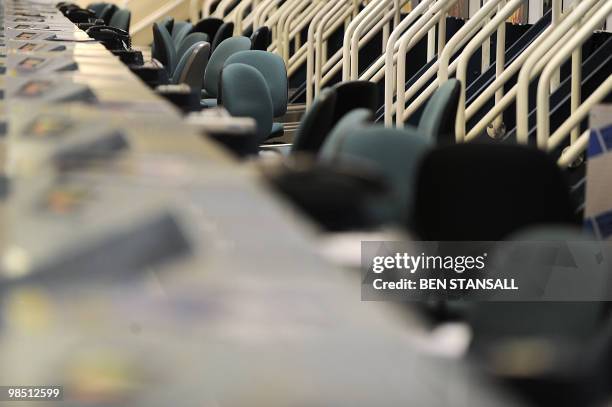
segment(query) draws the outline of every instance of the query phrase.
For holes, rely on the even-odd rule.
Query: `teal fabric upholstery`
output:
[[[279,55],[264,51],[256,50],[249,50],[236,53],[228,58],[225,63],[225,66],[235,63],[241,63],[249,65],[255,68],[262,74],[265,79],[272,98],[274,109],[274,117],[280,117],[286,114],[288,102],[288,83],[286,67],[284,61]]]
[[[180,59],[187,51],[193,45],[199,42],[205,42],[210,43],[208,35],[198,32],[194,32],[196,33],[191,33],[187,35],[179,45],[177,49],[177,57]],[[208,55],[207,60],[210,56],[210,50]]]
[[[451,79],[438,88],[438,89],[427,103],[420,120],[418,128],[419,133],[433,141],[439,141],[446,140],[454,142],[454,134],[456,117],[460,92],[460,82],[454,79]]]
[[[183,83],[189,85],[192,90],[200,93],[202,88],[204,68],[207,62],[210,49],[210,44],[206,42],[198,42],[191,47],[183,56],[179,62],[172,77],[171,82],[175,84]]]
[[[249,50],[250,46],[250,38],[240,36],[231,38],[223,42],[212,54],[204,75],[204,89],[208,98],[212,99],[216,99],[218,95],[218,87],[220,74],[227,59],[232,55],[241,51]]]
[[[232,116],[241,117],[250,117],[254,119],[257,125],[256,137],[258,142],[261,143],[266,140],[270,133],[272,126],[273,104],[264,77],[258,70],[250,66],[243,64],[235,63],[224,68],[221,79],[221,83],[222,101],[223,105]]]
[[[411,130],[403,129],[387,128],[377,125],[355,130],[349,133],[338,143],[336,155],[329,158],[335,162],[358,164],[369,167],[378,172],[387,180],[390,190],[389,196],[371,203],[372,216],[380,222],[405,224],[409,218],[414,202],[414,193],[419,165],[427,152],[432,148],[432,142]]]
[[[176,58],[177,60],[176,50],[174,47],[171,36],[164,26],[158,23],[153,23],[153,33],[155,48],[157,56],[156,58],[163,64],[170,76],[172,74],[176,65]]]
[[[120,9],[114,13],[109,22],[109,26],[121,29],[127,32],[129,32],[130,27],[131,13],[128,9]]]
[[[173,30],[174,24],[175,22],[173,17],[167,16],[169,17],[164,17],[164,18],[160,20],[159,24],[164,26],[168,32],[169,33],[171,33]]]
[[[178,49],[185,37],[191,33],[193,29],[192,23],[181,21],[179,22],[175,22],[174,26],[172,30],[171,34],[175,48]]]
[[[305,114],[301,121],[295,134],[291,151],[292,153],[303,152],[317,153],[322,145],[333,125],[332,123],[336,101],[336,91],[332,88],[324,88],[319,94]]]
[[[319,158],[324,161],[332,161],[339,153],[345,138],[352,132],[365,126],[373,121],[373,114],[371,110],[363,108],[359,109],[355,109],[346,114],[332,129],[324,143],[319,155]]]

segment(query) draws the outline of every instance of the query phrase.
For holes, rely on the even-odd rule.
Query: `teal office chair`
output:
[[[286,66],[283,59],[279,56],[269,52],[257,50],[250,50],[236,53],[228,58],[225,63],[225,66],[235,63],[242,63],[256,68],[263,76],[266,81],[273,103],[273,114],[276,119],[285,115],[287,111],[288,99],[288,83]],[[284,133],[283,124],[274,122],[270,138],[280,136]]]
[[[333,126],[334,109],[337,97],[336,90],[332,88],[324,88],[313,102],[310,108],[306,112],[299,125],[294,138],[291,150],[292,153],[302,152],[313,153],[317,153],[324,141]]]
[[[179,45],[177,49],[177,55],[179,58],[183,56],[191,46],[199,42],[205,42],[210,43],[208,35],[198,32],[194,32],[187,35]],[[208,54],[208,59],[210,56]]]
[[[439,144],[451,143],[455,143],[455,125],[461,86],[459,81],[455,79],[450,79],[441,86],[437,90],[427,103],[422,115],[417,129],[420,134]]]
[[[273,103],[264,76],[256,69],[245,64],[236,63],[228,65],[224,68],[221,76],[221,102],[223,106],[232,116],[239,117],[249,117],[254,119],[256,123],[256,136],[258,144],[264,142],[270,133],[272,127],[273,115]]]
[[[199,94],[201,93],[203,81],[203,73],[207,64],[210,51],[210,44],[206,42],[198,42],[190,47],[181,58],[171,78],[171,83],[176,84],[187,84],[191,89]]]
[[[188,35],[192,32],[193,28],[192,24],[188,22],[180,21],[175,23],[171,32],[171,35],[175,48],[178,49],[185,38]]]
[[[108,25],[112,27],[118,28],[127,32],[129,32],[130,27],[131,13],[128,9],[120,9],[114,13],[109,22]]]
[[[239,52],[249,50],[251,45],[250,38],[239,36],[228,39],[221,44],[217,49],[213,51],[204,74],[203,93],[202,107],[213,107],[217,106],[218,89],[221,72],[226,61],[231,56]]]
[[[155,43],[155,24],[165,27],[167,32],[170,33],[172,32],[174,24],[174,17],[165,17],[158,22],[154,23],[153,28],[154,41],[151,46],[151,54],[152,58],[157,59],[155,60],[161,61],[158,50]]]
[[[177,61],[176,49],[174,47],[171,36],[164,25],[157,23],[153,23],[153,34],[155,49],[155,57],[166,69],[169,75],[173,74]]]
[[[338,155],[346,137],[352,132],[362,128],[373,122],[373,114],[371,110],[363,108],[355,109],[346,114],[332,129],[324,143],[319,154],[319,160],[326,162],[333,161]]]
[[[373,202],[370,207],[373,218],[382,223],[405,224],[412,210],[418,169],[422,160],[427,152],[432,148],[433,143],[426,138],[409,129],[386,128],[378,125],[353,130],[344,134],[340,139],[335,138],[333,151],[328,155],[328,161],[346,164],[355,164],[370,168],[384,177],[390,190],[390,194]]]
[[[169,33],[171,33],[173,30],[174,25],[175,21],[173,17],[167,16],[169,17],[165,17],[160,20],[159,24],[164,26]]]

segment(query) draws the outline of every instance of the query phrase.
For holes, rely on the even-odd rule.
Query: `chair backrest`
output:
[[[191,47],[193,45],[199,42],[206,42],[210,44],[209,38],[207,34],[202,33],[198,32],[194,32],[187,35],[183,40],[179,46],[177,52],[177,58],[181,58]],[[207,59],[211,56],[208,54]],[[210,49],[209,52],[210,54]]]
[[[207,34],[211,40],[214,38],[220,27],[224,24],[223,20],[216,18],[205,18],[194,25],[193,32],[199,32]]]
[[[172,80],[173,84],[179,84],[181,83],[189,85],[192,90],[200,93],[202,89],[203,79],[203,73],[207,64],[210,51],[210,44],[206,42],[199,42],[192,45],[188,51],[182,56],[175,70]]]
[[[216,98],[218,94],[219,78],[224,65],[227,59],[232,55],[241,51],[249,50],[250,46],[250,40],[246,37],[233,37],[222,43],[212,54],[204,75],[204,89],[210,98]]]
[[[159,24],[164,26],[168,32],[168,33],[172,33],[173,31],[174,24],[175,22],[173,17],[168,16],[163,18],[162,18],[159,23]]]
[[[241,63],[249,65],[257,69],[264,77],[269,88],[273,103],[274,113],[274,117],[284,116],[287,111],[288,99],[288,82],[286,66],[283,59],[279,55],[263,51],[253,50],[239,52],[226,59],[225,66],[234,63]]]
[[[232,116],[239,117],[250,117],[255,120],[257,128],[256,135],[258,143],[265,141],[271,132],[273,120],[272,114],[273,110],[272,101],[263,75],[256,69],[250,66],[243,64],[236,63],[226,66],[223,70],[220,87],[221,89],[223,106]]]
[[[460,82],[455,79],[450,79],[439,88],[429,100],[421,117],[418,128],[419,132],[425,136],[441,144],[455,143],[455,125],[461,88]]]
[[[367,109],[355,109],[344,116],[333,128],[329,134],[322,147],[319,156],[320,159],[327,162],[332,161],[338,156],[345,139],[350,133],[365,126],[373,121],[373,112]]]
[[[218,30],[214,37],[211,45],[212,48],[213,53],[219,45],[224,41],[232,37],[234,29],[234,25],[231,21],[223,24]],[[249,46],[250,49],[250,43]]]
[[[519,229],[537,224],[558,223],[575,223],[574,209],[570,199],[569,188],[563,175],[553,159],[542,151],[520,146],[493,144],[461,144],[441,147],[427,154],[420,171],[414,215],[415,231],[422,240],[441,241],[498,241]]]
[[[120,9],[114,13],[110,20],[108,25],[117,28],[121,29],[127,32],[129,32],[130,27],[131,13],[128,9]]]
[[[332,88],[324,88],[320,93],[302,119],[294,137],[292,148],[292,152],[303,152],[318,153],[333,125],[334,109],[336,102],[336,90]]]
[[[377,84],[367,81],[346,81],[333,86],[336,90],[337,96],[336,105],[334,111],[333,124],[337,123],[345,114],[357,108],[363,108],[368,109],[374,112],[378,109],[378,89]]]
[[[251,38],[252,43],[251,48],[253,50],[259,50],[266,51],[271,43],[271,32],[268,26],[261,26],[252,33]]]
[[[103,20],[105,24],[106,25],[110,25],[110,23],[111,19],[114,15],[119,9],[117,5],[107,3],[100,13],[99,18]]]
[[[431,149],[432,143],[411,129],[386,128],[382,126],[375,125],[354,129],[346,134],[339,142],[332,161],[357,164],[361,163],[365,167],[369,167],[384,177],[388,184],[390,192],[387,196],[382,197],[371,204],[372,218],[382,223],[394,223],[402,225],[407,222],[412,211],[417,173],[421,162],[426,153]]]
[[[95,14],[97,18],[100,18],[101,14],[104,9],[108,4],[109,3],[102,2],[98,2],[96,3],[92,3],[87,6],[87,9],[94,11]]]
[[[185,37],[191,33],[194,27],[188,22],[180,21],[175,23],[171,32],[171,35],[175,48],[178,49]]]
[[[173,45],[172,40],[170,35],[164,26],[158,23],[153,23],[153,35],[156,54],[156,58],[162,63],[170,75],[173,73],[176,63],[176,51]]]
[[[600,327],[606,312],[606,302],[595,300],[605,298],[608,287],[607,263],[598,261],[594,253],[601,251],[598,243],[579,229],[556,226],[529,228],[509,236],[507,242],[501,243],[491,255],[490,263],[495,265],[496,276],[515,277],[520,290],[520,296],[529,302],[489,302],[485,305],[474,305],[467,316],[474,334],[471,352],[490,350],[491,345],[508,340],[543,338],[548,339],[564,338],[582,341],[591,337]],[[562,262],[571,262],[580,268],[568,273],[567,265]],[[575,295],[582,296],[582,302],[570,302]],[[536,300],[541,295],[548,295],[548,300]],[[585,297],[594,301],[584,301]],[[563,245],[567,248],[564,254]]]

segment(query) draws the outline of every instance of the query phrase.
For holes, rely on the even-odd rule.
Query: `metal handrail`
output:
[[[399,47],[397,59],[396,88],[396,103],[397,107],[396,124],[398,127],[402,127],[404,123],[404,116],[402,112],[406,102],[405,92],[406,74],[406,56],[409,50],[413,48],[425,35],[428,35],[432,28],[435,28],[436,24],[443,19],[445,19],[449,8],[455,4],[458,0],[439,0],[431,6],[423,16],[417,21],[425,21],[424,26],[417,31],[414,35],[411,35],[412,27],[399,39]],[[446,37],[446,31],[439,34],[440,39]],[[440,24],[441,29],[445,29],[446,25]],[[440,52],[443,48],[439,48]]]
[[[417,96],[403,112],[402,114],[404,121],[408,118],[423,105],[439,86],[447,80],[449,75],[455,72],[458,62],[457,58],[450,64],[450,60],[456,52],[470,40],[481,28],[495,11],[498,3],[494,0],[490,0],[472,16],[462,28],[452,37],[444,48],[439,58],[411,87],[406,90],[405,95],[406,101]],[[421,90],[429,81],[433,81],[425,90]]]
[[[556,53],[541,74],[538,86],[537,105],[537,143],[539,148],[551,150],[557,146],[569,132],[578,127],[579,121],[592,107],[607,96],[610,92],[612,84],[612,77],[609,77],[587,101],[577,107],[561,127],[555,134],[555,139],[550,138],[550,83],[557,69],[569,58],[575,58],[577,50],[592,36],[593,31],[601,27],[612,12],[612,2],[606,1],[592,17],[588,19],[568,42],[564,44],[560,51]],[[572,86],[573,95],[576,87]],[[581,69],[580,63],[577,69]]]

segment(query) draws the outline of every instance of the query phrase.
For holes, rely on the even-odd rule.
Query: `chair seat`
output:
[[[284,123],[274,122],[272,126],[271,135],[267,138],[269,139],[279,137],[283,135],[284,135]]]
[[[218,106],[217,99],[202,99],[200,104],[202,108],[213,108]]]

